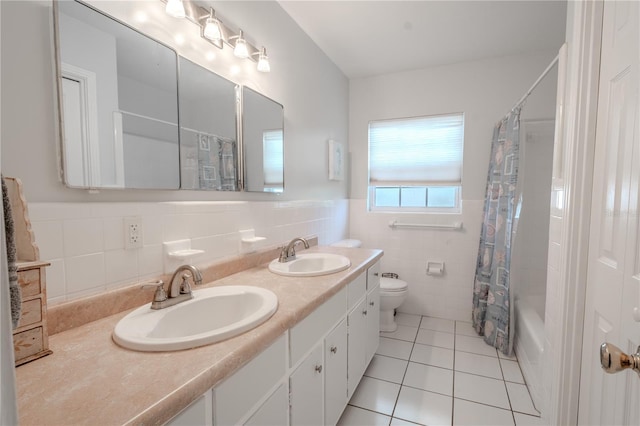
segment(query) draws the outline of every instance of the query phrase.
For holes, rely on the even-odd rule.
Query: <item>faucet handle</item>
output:
[[[181,277],[182,278],[182,282],[180,286],[180,294],[190,294],[191,292],[191,288],[188,279],[192,277],[192,276],[187,273],[183,273]]]
[[[155,290],[153,302],[160,302],[164,301],[168,299],[166,292],[164,288],[164,282],[161,280],[156,280],[141,284],[141,288],[156,287],[156,292]]]

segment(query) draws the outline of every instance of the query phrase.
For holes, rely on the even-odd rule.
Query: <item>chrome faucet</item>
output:
[[[283,263],[294,260],[296,259],[295,246],[297,243],[302,242],[307,250],[309,248],[309,244],[305,238],[298,237],[291,240],[282,250],[279,257],[279,263]]]
[[[148,287],[156,287],[156,291],[151,305],[151,309],[162,309],[182,302],[193,298],[188,278],[192,278],[195,285],[200,285],[202,282],[202,276],[198,268],[192,265],[182,265],[176,269],[169,283],[168,295],[164,288],[164,282],[160,280],[141,285],[143,288]],[[178,283],[176,278],[181,278],[182,282]],[[180,277],[177,276],[184,271]]]

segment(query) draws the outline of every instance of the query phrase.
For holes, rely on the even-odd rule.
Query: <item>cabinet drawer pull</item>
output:
[[[379,276],[379,274],[380,273],[376,272],[372,275],[377,276]]]
[[[315,370],[316,372],[321,373],[322,371],[322,365],[316,365]]]
[[[330,353],[331,352],[334,354],[338,353],[337,352],[337,348],[336,346],[332,346],[330,349]]]
[[[366,316],[367,314],[367,310],[365,310],[367,309],[363,310],[362,314]]]
[[[370,306],[374,306],[375,304],[374,300],[373,302],[372,300],[369,304]]]

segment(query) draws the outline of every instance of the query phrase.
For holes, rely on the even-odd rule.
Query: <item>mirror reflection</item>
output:
[[[284,191],[284,118],[282,105],[247,87],[242,87],[242,135],[244,160],[245,190],[253,192],[269,192],[280,193]]]
[[[237,85],[180,56],[179,94],[180,124],[181,189],[231,190],[239,190],[238,179],[237,116]]]
[[[90,8],[74,1],[56,2],[58,10],[58,44],[60,64],[63,144],[63,163],[65,182],[68,186],[86,188],[155,188],[176,189],[180,187],[178,121],[177,56],[173,50]]]

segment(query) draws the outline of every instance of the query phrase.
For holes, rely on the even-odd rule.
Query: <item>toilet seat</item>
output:
[[[380,290],[384,292],[398,292],[407,291],[408,285],[405,281],[397,279],[388,278],[382,277],[384,278],[380,278]]]

